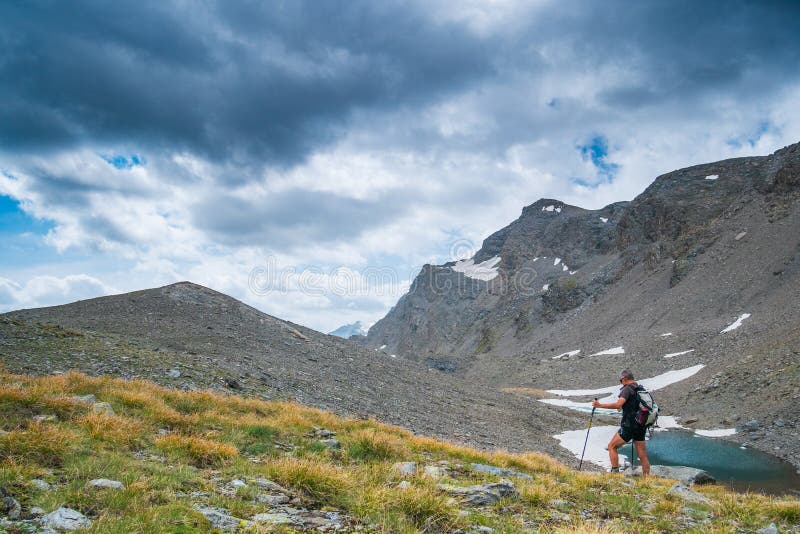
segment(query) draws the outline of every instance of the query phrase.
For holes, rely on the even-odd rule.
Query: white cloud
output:
[[[5,278],[0,278],[0,311],[56,305],[109,294],[117,292],[96,278],[83,274],[62,277],[46,276],[35,276],[21,284]]]

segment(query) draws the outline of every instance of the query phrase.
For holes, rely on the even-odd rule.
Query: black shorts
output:
[[[632,438],[634,441],[645,441],[646,429],[645,427],[635,427],[621,426],[618,431],[618,433],[624,441],[626,443],[630,442]]]

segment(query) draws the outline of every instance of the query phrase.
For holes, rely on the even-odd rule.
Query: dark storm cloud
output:
[[[609,64],[629,71],[637,80],[621,80],[620,86],[602,95],[607,103],[622,108],[663,104],[674,98],[688,105],[706,96],[724,95],[757,96],[786,85],[787,79],[797,80],[800,72],[800,35],[795,22],[800,16],[800,1],[709,1],[683,0],[666,2],[647,1],[643,2],[591,3],[590,11],[558,10],[548,26],[573,43],[574,49],[587,66]]]
[[[291,164],[334,137],[338,128],[354,108],[389,107],[429,101],[490,72],[489,47],[460,27],[431,23],[411,9],[394,3],[354,2],[295,2],[268,4],[224,1],[198,4],[179,2],[68,2],[51,1],[2,3],[0,16],[0,144],[7,149],[33,151],[86,143],[125,143],[174,151],[186,150],[202,156],[247,164],[252,158],[270,164]]]
[[[313,244],[353,240],[366,230],[386,223],[405,213],[412,203],[410,198],[400,199],[395,195],[370,201],[343,197],[329,193],[300,190],[291,190],[268,194],[266,198],[255,201],[245,200],[225,194],[206,198],[194,206],[192,211],[194,225],[210,234],[221,243],[228,245],[256,245],[279,250],[304,249]]]

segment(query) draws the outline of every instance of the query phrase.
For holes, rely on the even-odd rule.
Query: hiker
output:
[[[620,382],[622,386],[617,401],[612,403],[601,403],[595,399],[592,403],[593,408],[622,409],[621,426],[608,445],[609,456],[612,468],[610,472],[619,472],[619,458],[618,449],[623,445],[633,440],[633,445],[640,460],[644,477],[649,476],[650,464],[647,456],[645,436],[647,427],[636,423],[636,415],[639,408],[636,391],[638,386],[630,369],[625,369],[620,374]]]

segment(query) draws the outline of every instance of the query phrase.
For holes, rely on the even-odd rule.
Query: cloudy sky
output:
[[[326,331],[358,319],[368,324],[383,316],[423,264],[447,262],[519,216],[522,207],[546,196],[591,209],[636,196],[659,174],[688,165],[737,156],[766,154],[800,140],[800,2],[598,1],[513,0],[309,1],[98,2],[42,0],[0,3],[0,312],[191,280],[238,297],[271,314]]]

